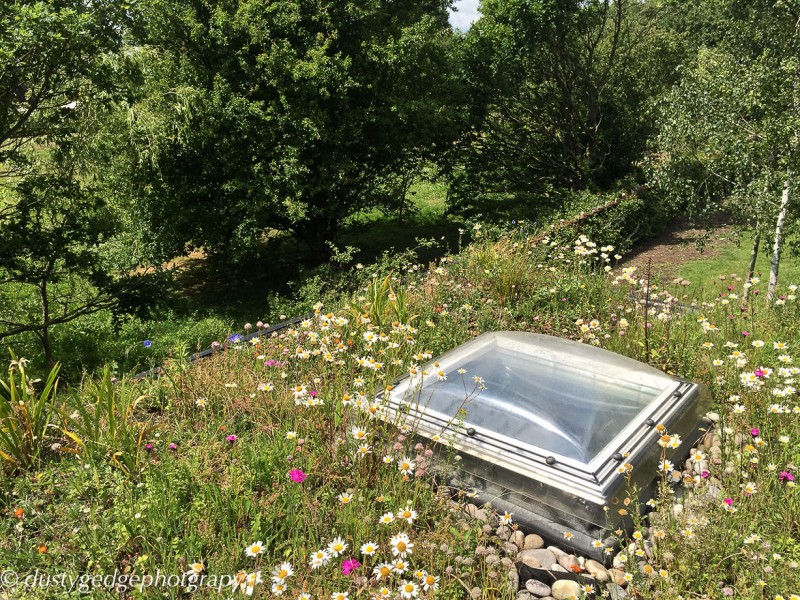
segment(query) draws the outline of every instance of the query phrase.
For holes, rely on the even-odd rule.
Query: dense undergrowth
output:
[[[635,537],[651,536],[654,550],[646,555],[624,539],[620,562],[630,581],[627,593],[643,598],[794,598],[800,591],[800,499],[794,481],[800,461],[800,408],[797,391],[798,312],[795,286],[785,286],[777,298],[767,299],[761,283],[721,273],[713,295],[694,296],[695,285],[662,289],[637,270],[617,268],[616,249],[562,232],[553,238],[533,239],[522,229],[497,235],[474,226],[474,244],[425,268],[409,264],[386,277],[376,277],[351,297],[316,307],[313,318],[251,344],[232,340],[224,353],[193,364],[175,354],[158,380],[118,381],[111,374],[59,392],[31,380],[21,359],[11,363],[1,421],[4,477],[0,482],[0,566],[24,577],[35,573],[158,576],[185,576],[181,586],[118,590],[94,586],[94,597],[229,597],[235,595],[329,598],[361,597],[514,598],[506,576],[512,561],[490,550],[494,528],[466,519],[430,481],[430,446],[418,445],[407,430],[381,417],[385,408],[376,396],[438,354],[484,331],[523,330],[579,339],[649,363],[669,373],[709,384],[715,401],[717,446],[692,453],[685,478],[682,465],[663,465],[661,492],[651,524],[644,521]],[[13,588],[9,597],[59,597],[63,589]],[[481,373],[443,373],[465,379],[465,390],[479,385]],[[675,490],[666,483],[684,477]],[[627,510],[638,513],[635,499]]]

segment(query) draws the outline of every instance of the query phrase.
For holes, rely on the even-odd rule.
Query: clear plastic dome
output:
[[[549,336],[520,332],[486,333],[438,358],[438,366],[427,364],[424,380],[407,378],[400,383],[392,395],[418,405],[418,410],[435,412],[463,423],[467,427],[490,431],[512,439],[520,444],[536,447],[540,452],[587,464],[600,453],[655,400],[678,385],[674,379],[647,365],[593,346]],[[480,377],[486,389],[482,390],[473,377]],[[446,380],[441,380],[439,373],[446,374]]]

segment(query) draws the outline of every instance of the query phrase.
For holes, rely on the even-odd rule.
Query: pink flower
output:
[[[722,501],[728,506],[732,506],[733,503],[733,499],[731,498],[726,498]]]
[[[794,481],[794,477],[792,474],[787,471],[781,471],[778,478],[780,482],[786,481],[790,482]]]
[[[766,373],[763,369],[759,367],[754,370],[754,374],[756,377],[763,378],[766,374]]]
[[[756,427],[756,428],[751,429],[750,434],[751,432],[751,436],[756,437],[760,434],[760,430]]]
[[[742,335],[745,337],[749,336],[751,334],[747,331],[742,331]],[[744,307],[743,308],[743,310],[746,310]]]
[[[297,483],[301,483],[305,480],[307,475],[300,469],[293,469],[289,471],[289,476],[292,481]]]
[[[348,575],[354,570],[361,566],[360,562],[354,559],[350,559],[343,561],[342,566],[341,565],[343,575]]]
[[[227,441],[232,444],[237,441],[238,437],[235,435],[230,435],[226,437],[226,441]]]
[[[705,470],[700,473],[701,478],[706,479],[710,476],[710,473],[706,470]]]
[[[309,394],[312,398],[316,398],[318,396],[318,392],[315,390],[311,390],[310,389]]]
[[[168,447],[169,447],[169,450],[176,451],[177,449],[177,444],[175,443],[170,443]]]

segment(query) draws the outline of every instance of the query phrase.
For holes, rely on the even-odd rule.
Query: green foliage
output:
[[[204,246],[208,251],[239,255],[272,229],[290,231],[309,247],[317,259],[330,257],[328,241],[335,241],[344,218],[374,206],[394,211],[407,202],[405,192],[413,174],[423,169],[423,162],[451,143],[458,123],[457,84],[450,58],[454,38],[447,23],[447,0],[394,2],[390,11],[380,3],[324,2],[311,4],[246,0],[229,3],[202,1],[190,7],[155,0],[139,3],[137,38],[131,56],[143,80],[131,104],[120,108],[119,168],[136,209],[149,224],[152,241],[168,255],[180,254],[188,246]]]
[[[21,0],[13,2],[4,2],[0,8],[0,176],[25,175],[30,169],[30,143],[60,143],[68,139],[81,124],[86,109],[85,104],[103,93],[110,84],[104,58],[119,47],[121,39],[121,26],[127,16],[125,3],[104,0],[88,3],[81,0]],[[7,211],[0,205],[0,219]]]
[[[785,3],[704,2],[703,9],[717,13],[713,19],[727,23],[727,31],[708,47],[700,48],[695,58],[683,67],[680,83],[666,94],[659,108],[659,134],[655,141],[656,151],[650,162],[651,179],[660,189],[670,204],[695,219],[702,219],[721,211],[731,216],[736,224],[768,234],[774,224],[782,189],[787,180],[794,186],[788,172],[796,173],[800,153],[797,79],[800,67],[797,58],[799,40],[790,6]]]
[[[39,458],[51,437],[49,428],[56,410],[55,401],[57,386],[58,364],[52,369],[38,394],[34,387],[40,381],[29,378],[26,371],[24,358],[17,359],[12,352],[12,360],[8,373],[8,381],[0,380],[0,454],[0,473],[6,469],[19,470],[28,469],[36,466]]]
[[[609,189],[615,181],[634,171],[644,152],[646,140],[652,130],[651,107],[654,98],[674,80],[673,69],[681,61],[682,47],[663,29],[660,19],[663,10],[653,2],[521,2],[497,0],[482,4],[483,17],[471,28],[465,38],[462,60],[471,91],[471,130],[448,159],[453,184],[450,199],[459,209],[482,204],[494,195],[510,195],[516,204],[541,203],[544,197],[559,189]]]
[[[146,395],[138,395],[130,388],[128,383],[119,383],[112,377],[111,370],[106,366],[102,380],[90,383],[88,388],[69,395],[67,403],[61,408],[61,418],[64,436],[72,443],[74,452],[90,461],[106,460],[121,469],[127,477],[138,476],[147,438],[158,428],[153,423],[138,420],[137,407],[146,399]]]

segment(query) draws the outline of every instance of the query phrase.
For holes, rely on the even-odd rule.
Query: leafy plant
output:
[[[143,422],[138,421],[135,414],[137,407],[148,396],[144,395],[137,396],[122,383],[118,384],[112,376],[110,368],[106,367],[101,381],[93,386],[91,393],[95,401],[86,405],[84,394],[71,394],[69,403],[62,406],[63,433],[76,444],[78,453],[85,452],[94,459],[107,458],[129,476],[139,471],[141,457],[145,449],[145,439],[159,427],[149,421]],[[67,415],[67,407],[73,410]]]
[[[37,394],[33,385],[38,381],[29,379],[25,369],[26,359],[17,357],[11,352],[12,360],[9,368],[8,381],[0,380],[4,398],[0,399],[0,457],[14,469],[27,469],[36,463],[44,443],[50,423],[58,381],[57,377],[60,366],[56,364],[51,370],[41,392]]]

